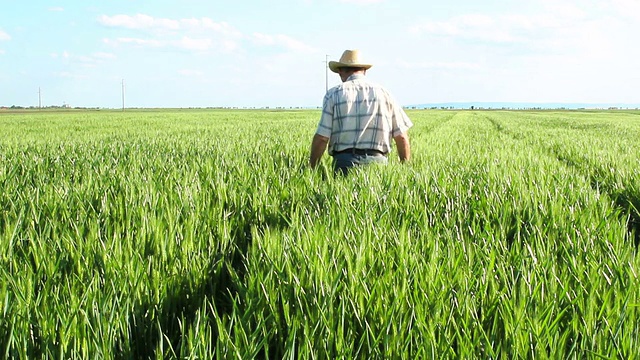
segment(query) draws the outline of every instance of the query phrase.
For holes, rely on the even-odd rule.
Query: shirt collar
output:
[[[347,78],[347,81],[351,81],[360,79],[364,79],[365,77],[365,75],[363,74],[353,74]]]

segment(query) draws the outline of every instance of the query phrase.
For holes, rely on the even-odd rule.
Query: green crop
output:
[[[165,111],[134,112],[51,112],[0,113],[0,356],[6,358],[409,358],[637,358],[640,341],[640,257],[640,114],[628,111],[611,112],[410,111],[413,158],[408,164],[400,164],[394,151],[387,166],[360,167],[345,177],[334,177],[326,154],[318,171],[307,168],[310,145],[320,111]]]

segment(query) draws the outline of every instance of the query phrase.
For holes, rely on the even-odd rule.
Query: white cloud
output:
[[[92,54],[92,57],[96,59],[103,60],[112,60],[117,58],[115,54],[102,52],[97,52]]]
[[[213,39],[201,38],[193,38],[185,36],[180,39],[174,40],[166,40],[148,39],[123,37],[114,39],[109,39],[107,38],[103,39],[103,43],[116,47],[123,45],[131,45],[148,48],[171,48],[192,51],[207,51],[213,49],[215,45]],[[233,44],[222,44],[221,47],[223,50],[227,48],[233,48]]]
[[[182,49],[190,50],[203,51],[211,49],[213,43],[211,39],[196,39],[185,36],[175,44],[180,48],[184,48]]]
[[[640,20],[640,1],[636,0],[610,0],[610,6],[614,8],[619,14],[630,19]]]
[[[284,45],[287,49],[302,52],[316,52],[317,50],[313,47],[304,43],[301,41],[297,40],[285,35],[277,35],[278,40]]]
[[[289,50],[300,52],[316,52],[316,49],[300,41],[285,35],[280,34],[276,35],[271,35],[259,33],[253,33],[252,39],[256,44],[264,46],[278,46],[283,47]]]
[[[55,72],[52,74],[56,77],[72,79],[86,79],[89,78],[85,75],[81,75],[76,73],[68,72]]]
[[[196,51],[205,51],[211,49],[213,45],[212,39],[198,39],[185,36],[178,40],[162,40],[152,39],[130,38],[125,37],[113,39],[103,39],[104,43],[112,46],[127,45],[133,45],[141,47],[158,48],[173,48]]]
[[[410,32],[418,36],[428,36],[434,38],[441,38],[452,44],[459,42],[465,43],[472,42],[476,44],[511,46],[514,50],[517,46],[520,52],[551,53],[565,53],[572,52],[576,55],[590,53],[594,47],[609,47],[611,42],[629,31],[621,32],[619,17],[601,14],[606,9],[611,15],[612,7],[605,7],[602,2],[595,3],[585,6],[571,0],[563,0],[551,1],[541,0],[542,5],[539,12],[513,12],[498,14],[471,14],[456,16],[440,21],[428,21],[417,24],[409,28]],[[626,0],[604,0],[610,2],[625,2],[628,10],[636,5]]]
[[[274,45],[275,43],[275,38],[272,36],[264,34],[259,33],[255,33],[254,32],[253,37],[254,42],[260,45],[266,45],[264,46]]]
[[[64,8],[62,7],[51,7],[47,9],[51,12],[63,12],[64,10]]]
[[[573,32],[581,29],[598,17],[588,13],[585,8],[595,12],[596,5],[586,7],[584,3],[575,3],[571,0],[559,0],[553,1],[541,0],[535,6],[541,10],[537,12],[515,11],[498,14],[484,14],[480,13],[459,15],[440,21],[428,21],[414,25],[408,29],[414,34],[434,36],[454,39],[478,41],[490,43],[510,43],[533,44],[542,39],[547,40],[556,39],[564,32]],[[605,0],[609,1],[628,1],[626,0]]]
[[[615,7],[624,12],[634,12],[637,14],[640,10],[640,4],[638,1],[634,0],[611,0],[611,1]]]
[[[11,36],[7,33],[2,30],[0,30],[0,41],[7,41],[11,40]]]
[[[188,77],[200,77],[204,75],[205,74],[201,71],[188,69],[183,69],[178,71],[179,74]]]
[[[407,69],[442,69],[469,70],[476,70],[482,68],[478,63],[461,62],[409,62],[402,60],[397,60],[396,62],[399,67]]]
[[[522,41],[525,39],[517,34],[517,30],[530,26],[527,21],[522,21],[527,19],[517,19],[514,17],[492,17],[482,14],[470,14],[453,17],[445,21],[431,22],[426,22],[412,27],[409,31],[419,34],[485,41],[490,42],[505,43]]]
[[[143,14],[138,14],[133,16],[123,15],[108,16],[103,15],[98,18],[98,22],[105,26],[133,30],[144,30],[148,32],[148,37],[122,37],[113,39],[109,38],[102,39],[104,43],[112,46],[129,45],[154,48],[170,48],[191,51],[220,51],[226,53],[239,51],[243,42],[249,41],[255,45],[279,48],[289,51],[310,53],[318,50],[291,36],[280,34],[275,35],[255,33],[251,36],[246,36],[226,22],[216,22],[209,18],[187,18],[179,19],[157,18]]]
[[[147,30],[150,34],[149,38],[129,37],[122,37],[115,39],[103,39],[104,43],[115,46],[127,44],[141,47],[160,48],[171,48],[190,51],[208,51],[217,49],[223,52],[231,52],[238,49],[238,40],[242,38],[241,33],[225,22],[215,22],[209,18],[189,18],[179,19],[157,18],[142,14],[138,14],[134,16],[124,15],[107,16],[103,15],[98,18],[98,22],[106,26],[134,30]]]
[[[105,26],[118,28],[133,29],[160,30],[167,30],[171,31],[186,30],[197,31],[212,30],[221,34],[237,36],[241,34],[227,23],[223,22],[218,23],[209,18],[203,18],[199,19],[193,18],[178,19],[158,18],[143,14],[137,14],[133,16],[120,14],[122,15],[109,16],[105,15],[98,17],[98,22]]]
[[[75,60],[83,66],[86,67],[96,67],[97,60],[90,56],[81,55],[76,57]]]
[[[223,22],[217,23],[208,18],[203,18],[198,21],[198,26],[200,26],[204,29],[213,30],[222,34],[233,36],[241,36],[241,33],[228,24],[229,23]],[[184,21],[186,20],[181,20]]]
[[[63,59],[66,63],[70,64],[74,63],[83,67],[94,67],[105,62],[109,60],[113,60],[117,58],[114,54],[110,53],[100,52],[96,52],[90,55],[75,55],[65,51],[61,53],[51,53],[50,56],[55,59]]]
[[[0,49],[0,55],[4,55],[6,52],[4,50]]]
[[[640,20],[640,0],[527,0],[510,10],[492,11],[441,18],[428,19],[409,29],[417,36],[410,37],[412,42],[430,44],[412,56],[396,62],[398,67],[410,71],[417,69],[434,69],[435,71],[414,71],[439,86],[452,88],[453,78],[464,79],[459,81],[460,93],[451,92],[450,98],[460,98],[464,89],[473,89],[477,93],[463,96],[469,98],[480,98],[486,95],[494,99],[526,99],[540,101],[617,101],[630,98],[637,94],[637,82],[630,81],[637,72],[637,60],[640,55],[640,48],[632,45],[640,30],[640,23],[630,17]]]
[[[175,20],[159,18],[155,18],[144,14],[137,14],[133,16],[125,15],[116,15],[111,17],[109,16],[103,15],[98,18],[98,22],[106,26],[130,29],[157,29],[176,30],[180,28],[180,22]]]
[[[116,46],[123,44],[129,44],[147,47],[159,48],[167,46],[167,42],[159,40],[151,39],[142,39],[138,38],[120,37],[122,38],[110,39],[102,39],[105,44]]]
[[[221,48],[221,50],[226,53],[231,53],[239,49],[239,43],[235,41],[231,40],[224,40],[220,42]]]
[[[338,0],[342,3],[350,3],[364,5],[380,3],[384,1],[385,0]]]

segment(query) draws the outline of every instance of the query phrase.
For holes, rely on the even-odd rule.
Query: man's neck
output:
[[[364,77],[365,75],[365,71],[355,71],[347,76],[343,81],[348,81],[357,78]]]

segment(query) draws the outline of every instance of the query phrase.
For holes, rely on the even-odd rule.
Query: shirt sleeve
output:
[[[321,118],[316,131],[316,134],[325,137],[330,138],[332,133],[333,114],[334,110],[333,97],[331,96],[331,92],[327,92],[324,98],[322,111]]]
[[[413,126],[412,122],[401,106],[391,97],[390,102],[392,118],[392,137],[395,137],[405,133]]]

